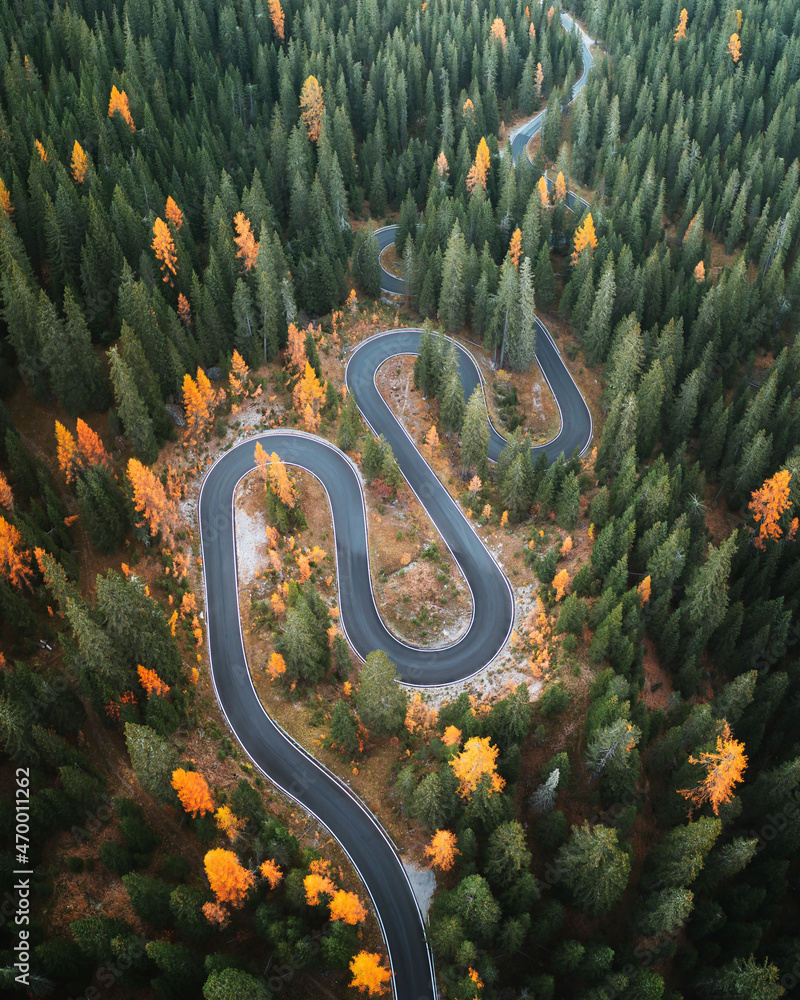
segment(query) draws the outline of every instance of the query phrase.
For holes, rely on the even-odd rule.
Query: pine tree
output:
[[[499,365],[502,367],[506,353],[519,341],[521,320],[520,278],[511,258],[507,255],[502,266],[492,324],[492,343],[485,346],[500,347]]]
[[[360,719],[373,735],[380,737],[397,733],[405,720],[408,699],[405,689],[399,685],[395,665],[383,651],[375,651],[368,654],[360,676],[359,688],[356,694],[356,705]]]
[[[173,805],[177,801],[174,789],[171,784],[172,776],[180,761],[180,756],[168,740],[160,736],[151,728],[126,722],[125,729],[125,737],[133,771],[143,788],[163,804]]]
[[[357,276],[360,287],[367,295],[373,298],[379,298],[381,287],[381,271],[379,259],[378,244],[371,222],[365,229],[356,234],[353,252],[354,271]]]
[[[462,475],[466,478],[473,469],[484,482],[487,476],[489,440],[490,436],[482,388],[479,384],[473,391],[465,409],[461,435],[462,455]]]
[[[556,280],[551,261],[549,245],[545,242],[541,247],[537,258],[533,281],[538,301],[545,308],[552,307],[556,300]]]
[[[345,753],[351,756],[359,749],[358,726],[347,703],[340,698],[337,702],[332,714],[330,736],[332,744]]]
[[[525,257],[519,270],[520,308],[520,319],[518,336],[508,343],[508,349],[509,361],[511,368],[517,371],[525,371],[532,362],[535,356],[536,342],[536,321],[534,287],[532,278],[530,258]]]
[[[457,220],[449,239],[443,263],[442,282],[442,291],[439,302],[439,319],[446,328],[451,330],[461,328],[466,320],[467,302],[467,290],[465,286],[465,269],[467,250],[466,243]]]
[[[137,455],[147,464],[154,462],[158,454],[158,448],[153,429],[153,424],[136,386],[132,375],[128,367],[118,354],[115,346],[109,352],[111,367],[111,375],[118,412],[126,433]]]
[[[584,347],[589,364],[595,364],[605,360],[607,356],[611,331],[611,319],[616,288],[614,278],[614,270],[613,259],[609,256],[600,279],[591,314],[584,337]]]
[[[81,472],[76,488],[80,510],[80,520],[95,547],[103,554],[111,554],[122,544],[129,526],[129,515],[123,494],[107,470],[102,465],[93,465]]]
[[[630,857],[618,847],[617,831],[601,825],[591,826],[586,822],[582,828],[574,827],[569,841],[563,845],[556,856],[555,864],[565,883],[570,889],[578,907],[589,914],[599,914],[609,911],[618,900],[627,885],[631,864]]]

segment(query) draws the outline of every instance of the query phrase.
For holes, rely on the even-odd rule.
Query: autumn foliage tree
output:
[[[7,218],[11,219],[14,209],[9,192],[2,178],[0,178],[0,207]]]
[[[218,828],[232,841],[236,840],[242,831],[245,825],[245,821],[234,813],[226,804],[217,809],[214,815],[215,822]]]
[[[734,64],[738,63],[741,55],[741,44],[739,36],[737,33],[733,33],[730,37],[728,45],[726,50],[732,57]]]
[[[183,216],[181,211],[172,196],[168,196],[166,203],[165,213],[167,221],[171,223],[175,226],[176,231],[180,231],[183,221]]]
[[[285,35],[284,30],[284,13],[279,0],[268,0],[268,6],[270,18],[275,33],[280,40],[284,40]]]
[[[140,683],[149,696],[154,694],[158,696],[164,696],[169,692],[170,688],[166,683],[162,681],[155,670],[149,669],[141,665],[137,665],[137,672]]]
[[[127,474],[134,492],[134,505],[137,511],[142,514],[152,535],[161,534],[165,544],[170,545],[174,542],[174,534],[180,519],[175,500],[168,495],[164,486],[151,470],[136,459],[132,458],[128,461]]]
[[[102,465],[109,469],[112,459],[106,450],[100,437],[87,423],[78,417],[77,422],[77,447],[81,468],[93,465]]]
[[[501,791],[505,783],[496,770],[496,762],[499,751],[498,747],[492,745],[489,737],[482,738],[472,737],[466,743],[462,752],[449,762],[459,782],[458,793],[467,799],[475,790],[483,777],[487,775],[490,780],[489,791],[494,792]]]
[[[173,773],[171,782],[185,811],[193,816],[201,815],[214,811],[213,801],[206,781],[201,773],[194,771],[187,771],[182,768],[178,768]]]
[[[762,487],[752,493],[749,508],[759,529],[754,543],[758,549],[764,549],[766,539],[779,540],[783,532],[779,523],[782,515],[791,507],[790,492],[791,473],[784,469],[765,481]]]
[[[294,387],[293,394],[294,410],[300,415],[307,430],[312,433],[317,431],[321,421],[320,410],[325,398],[325,386],[321,384],[312,367],[306,363],[303,375]]]
[[[508,252],[515,267],[518,269],[520,259],[522,255],[522,235],[521,231],[518,227],[512,235]]]
[[[158,216],[153,227],[153,240],[151,246],[155,253],[156,258],[160,261],[160,265],[163,276],[163,281],[172,285],[172,278],[177,275],[177,252],[167,223]]]
[[[489,34],[489,39],[498,39],[501,43],[504,50],[507,42],[507,36],[505,24],[501,18],[497,17],[492,23]]]
[[[369,953],[361,951],[351,960],[349,968],[353,976],[350,986],[368,994],[369,997],[382,995],[388,991],[387,983],[391,980],[391,972],[381,964],[381,955],[377,953]]]
[[[456,847],[457,839],[455,834],[447,830],[437,830],[433,836],[429,845],[425,846],[425,853],[430,859],[430,866],[443,871],[451,870],[455,861],[455,856],[460,853]]]
[[[581,252],[588,246],[592,251],[597,245],[597,237],[595,231],[592,214],[588,213],[583,223],[575,233],[574,240],[574,248],[571,259],[573,266],[576,266]]]
[[[339,920],[354,926],[366,920],[368,913],[357,894],[339,889],[334,894],[330,906],[330,920]]]
[[[125,91],[119,91],[116,86],[112,86],[109,103],[108,112],[108,116],[113,118],[114,113],[119,113],[128,125],[131,131],[135,131],[135,126],[130,109],[127,95]]]
[[[59,469],[64,475],[68,485],[76,478],[77,450],[75,439],[69,430],[56,419],[55,425],[56,445],[56,455]]]
[[[0,575],[4,577],[15,587],[20,587],[24,584],[29,584],[31,573],[31,553],[24,548],[22,537],[18,529],[0,515]]]
[[[76,183],[83,184],[86,178],[88,170],[88,159],[82,147],[76,139],[74,144],[71,159],[71,169],[73,177]]]
[[[198,444],[212,426],[217,398],[208,378],[204,371],[198,367],[195,380],[188,373],[184,376],[183,389],[184,408],[187,422],[186,435],[188,440],[194,444]]]
[[[479,187],[484,191],[486,190],[487,178],[491,160],[489,149],[484,137],[482,137],[478,146],[474,163],[470,169],[466,179],[466,185],[469,192],[472,193]]]
[[[674,37],[675,42],[682,40],[686,37],[686,30],[688,19],[688,12],[686,8],[681,10],[679,18],[679,23],[675,32]]]
[[[10,512],[13,511],[14,505],[13,492],[4,473],[0,470],[0,507]]]
[[[220,847],[208,852],[204,859],[205,870],[211,889],[219,903],[227,903],[236,908],[241,907],[250,888],[254,885],[255,879],[253,873],[242,867],[235,853]]]
[[[699,757],[689,756],[689,762],[706,768],[706,775],[697,787],[692,789],[680,789],[678,792],[698,807],[708,801],[711,805],[716,816],[719,811],[719,806],[732,799],[734,786],[744,780],[742,776],[747,764],[747,757],[744,752],[745,748],[743,743],[732,738],[728,722],[722,719],[723,730],[717,738],[715,750],[701,753]]]
[[[316,142],[320,137],[323,113],[324,111],[323,90],[315,76],[310,75],[303,84],[299,101],[304,121],[311,141]]]
[[[243,260],[243,269],[247,274],[256,263],[259,246],[251,229],[250,222],[240,210],[234,217],[234,224],[236,231],[234,242],[238,248],[236,252],[237,256]]]
[[[259,870],[260,874],[268,880],[271,890],[277,887],[283,876],[279,866],[273,859],[267,859],[260,865]]]
[[[556,203],[562,201],[566,198],[567,191],[565,179],[562,171],[559,171],[556,177],[556,180],[554,186],[554,198]]]

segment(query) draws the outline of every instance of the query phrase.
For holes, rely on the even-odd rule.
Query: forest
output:
[[[355,657],[338,622],[334,565],[305,482],[276,456],[256,453],[267,539],[261,596],[247,611],[268,644],[261,675],[276,701],[308,711],[335,771],[349,780],[386,759],[381,822],[398,823],[438,882],[426,926],[440,996],[460,1000],[765,1000],[790,995],[800,980],[800,746],[793,714],[800,709],[800,557],[800,13],[795,0],[572,0],[569,10],[595,42],[587,85],[572,99],[583,70],[581,35],[563,27],[560,4],[525,0],[345,0],[0,0],[0,875],[3,896],[0,981],[9,995],[226,999],[389,994],[390,964],[365,891],[327,834],[310,843],[294,803],[274,792],[231,739],[209,681],[196,499],[206,468],[233,443],[264,427],[295,427],[325,437],[357,461],[375,519],[412,502],[387,441],[370,433],[343,378],[345,353],[368,334],[403,325],[423,329],[411,392],[426,424],[419,446],[483,537],[504,546],[503,572],[528,588],[507,655],[525,674],[483,701],[467,689],[447,700],[401,688],[386,652]],[[532,425],[522,400],[543,321],[593,412],[591,453],[531,458]],[[455,342],[482,355],[508,445],[489,463],[485,392],[464,395]],[[407,293],[386,301],[376,230],[395,224],[394,262]],[[452,593],[459,587],[443,555],[427,542],[413,558]],[[544,127],[515,161],[509,132],[543,109]],[[31,834],[22,857],[13,848],[22,772]],[[14,917],[15,869],[31,868],[30,912]],[[19,951],[29,955],[27,979],[17,980]]]

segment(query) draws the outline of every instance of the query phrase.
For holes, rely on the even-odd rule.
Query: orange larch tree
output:
[[[472,193],[479,187],[484,191],[486,190],[487,179],[491,161],[490,153],[485,139],[483,136],[480,141],[477,149],[475,161],[468,174],[466,180],[466,185],[469,192]]]
[[[221,848],[208,851],[204,859],[204,865],[211,889],[219,903],[228,903],[235,908],[241,907],[248,892],[255,882],[253,873],[242,867],[235,853]]]
[[[514,265],[518,269],[519,267],[519,262],[522,255],[522,236],[520,228],[516,228],[512,236],[508,252]]]
[[[93,465],[102,465],[109,469],[111,462],[111,457],[105,449],[99,435],[80,418],[77,418],[77,447],[80,457],[81,468]]]
[[[13,493],[10,485],[4,474],[0,470],[0,507],[4,508],[7,512],[12,512],[14,508],[14,504]]]
[[[299,102],[310,140],[316,142],[319,138],[321,132],[322,118],[324,110],[323,90],[315,76],[310,75],[303,84]]]
[[[496,773],[496,761],[499,749],[492,745],[489,737],[482,738],[472,737],[466,743],[462,752],[449,762],[459,782],[459,794],[463,797],[468,797],[476,788],[485,774],[490,777],[490,791],[501,791],[506,782]]]
[[[31,553],[23,547],[22,537],[18,529],[0,515],[0,574],[10,582],[12,586],[19,588],[24,584],[30,585],[31,569]]]
[[[550,198],[546,180],[544,176],[539,178],[537,186],[541,203],[544,208],[550,208],[551,206]]]
[[[14,211],[14,207],[8,190],[2,178],[0,178],[0,207],[7,218],[11,219]]]
[[[705,281],[705,266],[703,261],[701,259],[696,266],[693,273],[696,281],[699,285]]]
[[[166,203],[165,212],[166,220],[175,226],[176,231],[180,231],[183,221],[183,216],[181,211],[172,197],[168,195]]]
[[[676,42],[686,38],[686,30],[688,19],[688,12],[686,8],[681,10],[679,18],[679,23],[674,35],[674,41]]]
[[[462,737],[462,733],[460,729],[453,725],[447,726],[442,737],[442,742],[448,746],[455,746],[459,745]]]
[[[296,485],[289,475],[285,465],[274,452],[270,457],[270,463],[268,472],[269,484],[282,504],[289,509],[293,509],[298,500],[298,493]]]
[[[431,450],[431,452],[435,452],[440,443],[439,435],[434,424],[432,424],[424,439],[426,444]]]
[[[382,955],[375,953],[368,953],[361,950],[351,961],[349,967],[353,977],[350,986],[366,993],[371,997],[385,994],[388,988],[386,984],[390,982],[392,973],[381,964]]]
[[[194,771],[189,771],[179,768],[173,772],[171,784],[176,791],[185,811],[193,816],[201,815],[214,811],[213,801],[206,781],[201,773]]]
[[[268,6],[270,18],[276,35],[280,40],[284,40],[284,22],[285,20],[284,13],[279,0],[268,0]]]
[[[214,816],[217,827],[232,841],[238,838],[245,826],[245,821],[239,817],[226,805],[218,808]]]
[[[198,444],[212,426],[217,398],[208,378],[202,368],[198,367],[195,381],[188,373],[184,376],[183,389],[184,408],[187,422],[186,435],[188,441],[194,444]]]
[[[55,432],[57,447],[56,455],[59,468],[64,475],[68,485],[76,478],[79,465],[75,437],[56,419],[55,426]]]
[[[142,514],[152,535],[161,534],[166,545],[171,546],[174,541],[174,533],[180,520],[179,513],[175,500],[169,496],[159,478],[154,475],[152,471],[136,459],[132,457],[128,462],[127,473],[134,492],[134,504],[137,511]]]
[[[637,592],[641,602],[643,605],[649,601],[651,594],[651,576],[647,575],[637,587]]]
[[[140,683],[147,693],[148,697],[154,694],[158,696],[166,696],[170,689],[169,685],[163,682],[155,670],[145,668],[141,665],[137,665],[137,672]]]
[[[234,241],[238,248],[236,252],[237,257],[242,258],[244,272],[248,273],[255,264],[258,255],[259,245],[251,228],[250,222],[240,210],[234,217],[234,223],[236,234]]]
[[[177,252],[167,223],[159,217],[155,221],[153,228],[154,237],[151,246],[155,253],[156,258],[161,262],[162,280],[172,285],[172,277],[177,274]]]
[[[436,709],[428,708],[422,700],[420,692],[415,692],[409,705],[405,719],[405,728],[412,734],[418,733],[422,734],[429,733],[433,728],[438,720],[438,713]]]
[[[293,368],[293,374],[298,376],[302,374],[308,361],[305,345],[306,332],[298,329],[293,323],[289,324],[287,346],[286,350],[287,362],[287,369],[289,364],[291,367],[290,372]]]
[[[460,853],[456,847],[457,839],[455,834],[447,830],[437,830],[434,835],[429,845],[425,847],[425,854],[431,859],[430,866],[443,871],[450,870],[455,862],[455,856]]]
[[[108,112],[109,117],[113,117],[114,113],[118,112],[126,122],[132,132],[136,130],[130,109],[128,98],[125,91],[119,91],[116,86],[112,86],[109,103]]]
[[[535,91],[537,99],[541,99],[542,95],[543,87],[544,74],[541,62],[538,62],[534,81]],[[535,28],[534,33],[535,35]]]
[[[574,240],[574,249],[572,255],[572,263],[575,267],[581,252],[587,247],[594,249],[597,245],[597,237],[595,231],[592,214],[588,213],[583,223],[575,233]]]
[[[726,720],[720,720],[723,726],[722,732],[717,738],[715,750],[701,753],[698,759],[692,756],[688,758],[690,763],[704,766],[707,770],[706,776],[695,789],[682,789],[678,792],[697,806],[707,802],[711,804],[715,815],[718,815],[719,806],[732,798],[734,786],[744,780],[742,775],[746,767],[748,759],[744,752],[745,748],[743,743],[732,738],[729,726]]]
[[[46,151],[44,146],[40,140],[35,140],[34,146],[39,156],[41,161],[46,163],[48,160],[48,155]]]
[[[348,892],[344,890],[336,890],[330,905],[330,920],[341,920],[345,923],[353,925],[363,922],[367,919],[367,911],[357,894]]]
[[[753,492],[748,506],[756,523],[760,525],[758,534],[755,539],[755,546],[760,549],[764,548],[766,539],[779,540],[782,534],[782,530],[779,524],[780,517],[792,506],[790,495],[791,472],[784,469],[765,481],[761,488]]]
[[[568,571],[563,569],[557,573],[553,579],[552,584],[556,592],[555,599],[558,603],[565,594],[569,581]]]
[[[563,172],[559,171],[557,175],[554,187],[554,193],[555,203],[564,200],[567,194],[567,190]]]
[[[71,168],[73,177],[76,183],[84,184],[88,170],[88,159],[83,149],[76,139],[74,144],[71,159]]]
[[[259,870],[260,874],[268,881],[271,889],[274,889],[279,883],[283,876],[279,866],[273,859],[267,859],[260,865]]]
[[[741,55],[741,44],[739,36],[737,33],[733,33],[730,37],[726,51],[731,54],[734,64],[738,63]]]
[[[249,393],[249,386],[250,370],[243,358],[235,348],[231,360],[231,370],[229,373],[229,388],[232,396],[239,400],[247,397]]]
[[[307,430],[312,433],[316,432],[321,422],[320,410],[325,398],[325,386],[321,384],[313,368],[307,363],[302,377],[296,384],[293,391],[293,401],[295,412],[301,416]]]
[[[191,322],[191,308],[188,300],[183,293],[179,293],[178,300],[178,316],[183,324],[188,327]]]
[[[329,896],[332,900],[338,889],[330,877],[322,872],[316,872],[312,871],[309,875],[305,876],[303,881],[306,894],[306,902],[310,905],[319,905],[322,901],[320,898],[322,894]]]
[[[501,18],[496,17],[492,23],[489,34],[489,38],[500,40],[504,50],[507,42],[507,36],[505,24]]]
[[[444,179],[445,175],[449,175],[449,165],[446,157],[444,151],[441,151],[436,160],[436,165],[440,180]]]

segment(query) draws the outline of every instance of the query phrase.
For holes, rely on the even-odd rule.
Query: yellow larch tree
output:
[[[520,228],[516,228],[512,236],[508,252],[514,265],[518,269],[519,267],[519,262],[522,255],[522,236]]]
[[[287,370],[298,376],[303,373],[308,360],[305,345],[306,332],[298,329],[293,323],[289,325],[286,353],[287,363]]]
[[[188,373],[184,376],[183,389],[184,408],[187,422],[186,435],[188,442],[198,444],[212,426],[217,398],[208,378],[202,368],[198,367],[195,380]]]
[[[74,436],[56,419],[55,426],[55,432],[57,449],[56,453],[59,469],[64,475],[68,485],[76,478],[78,469],[78,459],[76,442]]]
[[[223,832],[231,841],[235,841],[240,835],[245,826],[245,820],[237,816],[227,805],[220,806],[214,815],[215,822],[219,830]]]
[[[537,99],[541,99],[543,90],[544,73],[541,62],[538,62],[534,82],[535,92]],[[535,28],[534,30],[534,37],[535,35]]]
[[[39,156],[41,161],[46,163],[48,160],[48,155],[46,151],[44,146],[40,140],[35,140],[34,145],[36,151]]]
[[[505,24],[501,18],[497,17],[493,21],[491,27],[490,26],[489,38],[500,40],[504,50],[507,43],[507,36]]]
[[[444,151],[441,151],[436,160],[436,165],[440,180],[444,179],[445,175],[449,175],[449,165],[446,157]]]
[[[322,118],[324,110],[323,90],[315,76],[310,75],[303,84],[299,101],[304,121],[311,141],[316,142],[319,138],[321,132]]]
[[[330,920],[339,920],[354,926],[366,920],[368,913],[357,894],[338,889],[334,894],[330,906]]]
[[[286,663],[281,653],[273,652],[267,667],[267,673],[271,680],[274,680],[286,673]]]
[[[707,801],[711,804],[714,814],[718,816],[719,806],[733,798],[735,785],[743,781],[743,773],[746,768],[748,759],[744,752],[745,748],[743,743],[732,738],[729,726],[726,720],[720,720],[723,727],[721,734],[717,738],[715,750],[701,753],[697,759],[691,755],[688,759],[690,763],[700,765],[706,768],[706,776],[695,789],[680,789],[678,792],[698,807]]]
[[[295,412],[301,416],[307,430],[312,433],[316,432],[321,422],[320,410],[325,398],[325,385],[320,382],[313,368],[307,362],[303,375],[294,387],[293,394],[293,401]]]
[[[688,12],[686,8],[683,8],[680,13],[678,25],[674,35],[674,41],[677,42],[685,38],[688,19]]]
[[[178,298],[178,308],[177,310],[180,321],[187,327],[191,324],[191,309],[189,301],[183,293],[179,293]]]
[[[382,995],[388,991],[388,984],[391,980],[392,973],[381,964],[382,955],[375,953],[369,953],[361,950],[351,961],[349,967],[353,977],[350,986],[368,994],[370,997]]]
[[[440,443],[439,435],[434,424],[431,426],[424,439],[426,444],[432,453],[435,452]]]
[[[140,683],[148,695],[165,696],[169,693],[170,688],[158,675],[155,670],[146,668],[141,665],[137,665],[137,672]]]
[[[491,161],[489,149],[484,137],[482,137],[478,145],[474,164],[471,167],[466,179],[466,185],[469,192],[472,193],[479,187],[484,191],[486,190],[487,179]]]
[[[164,544],[170,547],[174,544],[174,534],[180,521],[179,513],[175,500],[168,495],[161,481],[154,473],[135,458],[131,458],[128,463],[127,473],[134,492],[134,505],[137,511],[142,514],[152,536],[161,533]]]
[[[567,192],[567,190],[563,172],[559,171],[557,175],[554,187],[554,197],[556,203],[565,199]]]
[[[167,221],[172,223],[175,227],[176,231],[180,231],[183,221],[183,216],[181,211],[172,197],[168,195],[166,203],[165,212]]]
[[[699,285],[705,281],[705,266],[703,261],[701,259],[696,266],[693,273],[696,281]]]
[[[541,203],[544,208],[550,208],[551,206],[549,193],[546,180],[544,176],[539,178],[537,186],[538,191]]]
[[[651,594],[651,576],[647,575],[640,583],[637,587],[637,592],[641,602],[643,605],[649,601]]]
[[[127,95],[125,91],[119,91],[116,86],[112,86],[109,103],[108,112],[108,116],[112,118],[115,113],[119,113],[125,121],[132,132],[136,130],[130,109]]]
[[[779,522],[782,515],[791,507],[790,492],[791,473],[786,468],[765,481],[761,488],[753,492],[748,506],[753,515],[754,520],[759,526],[759,532],[755,539],[755,546],[760,549],[764,549],[766,539],[779,540],[782,534]]]
[[[730,37],[728,45],[726,50],[732,57],[734,64],[738,63],[741,56],[741,44],[739,35],[737,33],[733,33]]]
[[[267,0],[269,13],[271,22],[276,35],[281,41],[285,38],[284,29],[284,13],[279,0]]]
[[[453,725],[446,727],[442,739],[443,743],[448,746],[455,746],[460,745],[462,734],[460,729]]]
[[[298,502],[298,491],[295,483],[289,475],[285,465],[279,458],[276,452],[269,455],[269,462],[267,475],[269,484],[282,504],[291,510]]]
[[[250,370],[243,358],[235,348],[231,360],[231,370],[229,373],[229,387],[232,398],[241,399],[248,397],[249,389]]]
[[[429,733],[433,728],[438,720],[438,713],[435,709],[429,708],[425,705],[419,692],[415,692],[409,705],[405,719],[405,728],[412,734],[422,734]]]
[[[565,594],[569,581],[569,576],[566,569],[563,569],[557,573],[553,579],[552,584],[556,592],[555,599],[557,602],[561,600]]]
[[[588,213],[583,223],[575,233],[574,240],[574,249],[572,255],[572,265],[576,266],[581,252],[588,246],[592,251],[597,245],[597,237],[595,231],[592,214]]]
[[[496,771],[496,761],[499,749],[491,744],[490,738],[471,737],[466,743],[461,753],[449,762],[459,782],[458,792],[463,797],[468,797],[476,788],[485,775],[490,778],[490,791],[495,792],[503,789],[505,782]]]
[[[255,264],[258,255],[259,245],[251,228],[250,222],[240,210],[234,217],[234,224],[236,231],[234,241],[237,246],[236,256],[243,260],[243,269],[247,274]]]
[[[8,190],[2,178],[0,178],[0,207],[7,218],[11,219],[14,211],[14,207]]]
[[[425,853],[430,859],[430,866],[443,871],[450,870],[455,862],[455,856],[460,853],[456,847],[457,839],[455,834],[447,830],[437,830],[433,836],[429,845],[425,846]]]
[[[88,159],[82,147],[76,139],[74,144],[71,159],[71,169],[73,177],[76,183],[84,184],[88,170]]]
[[[160,261],[160,265],[163,276],[162,280],[172,285],[172,279],[177,273],[177,252],[167,223],[159,217],[155,221],[153,228],[154,237],[151,246],[155,253],[156,258]]]

